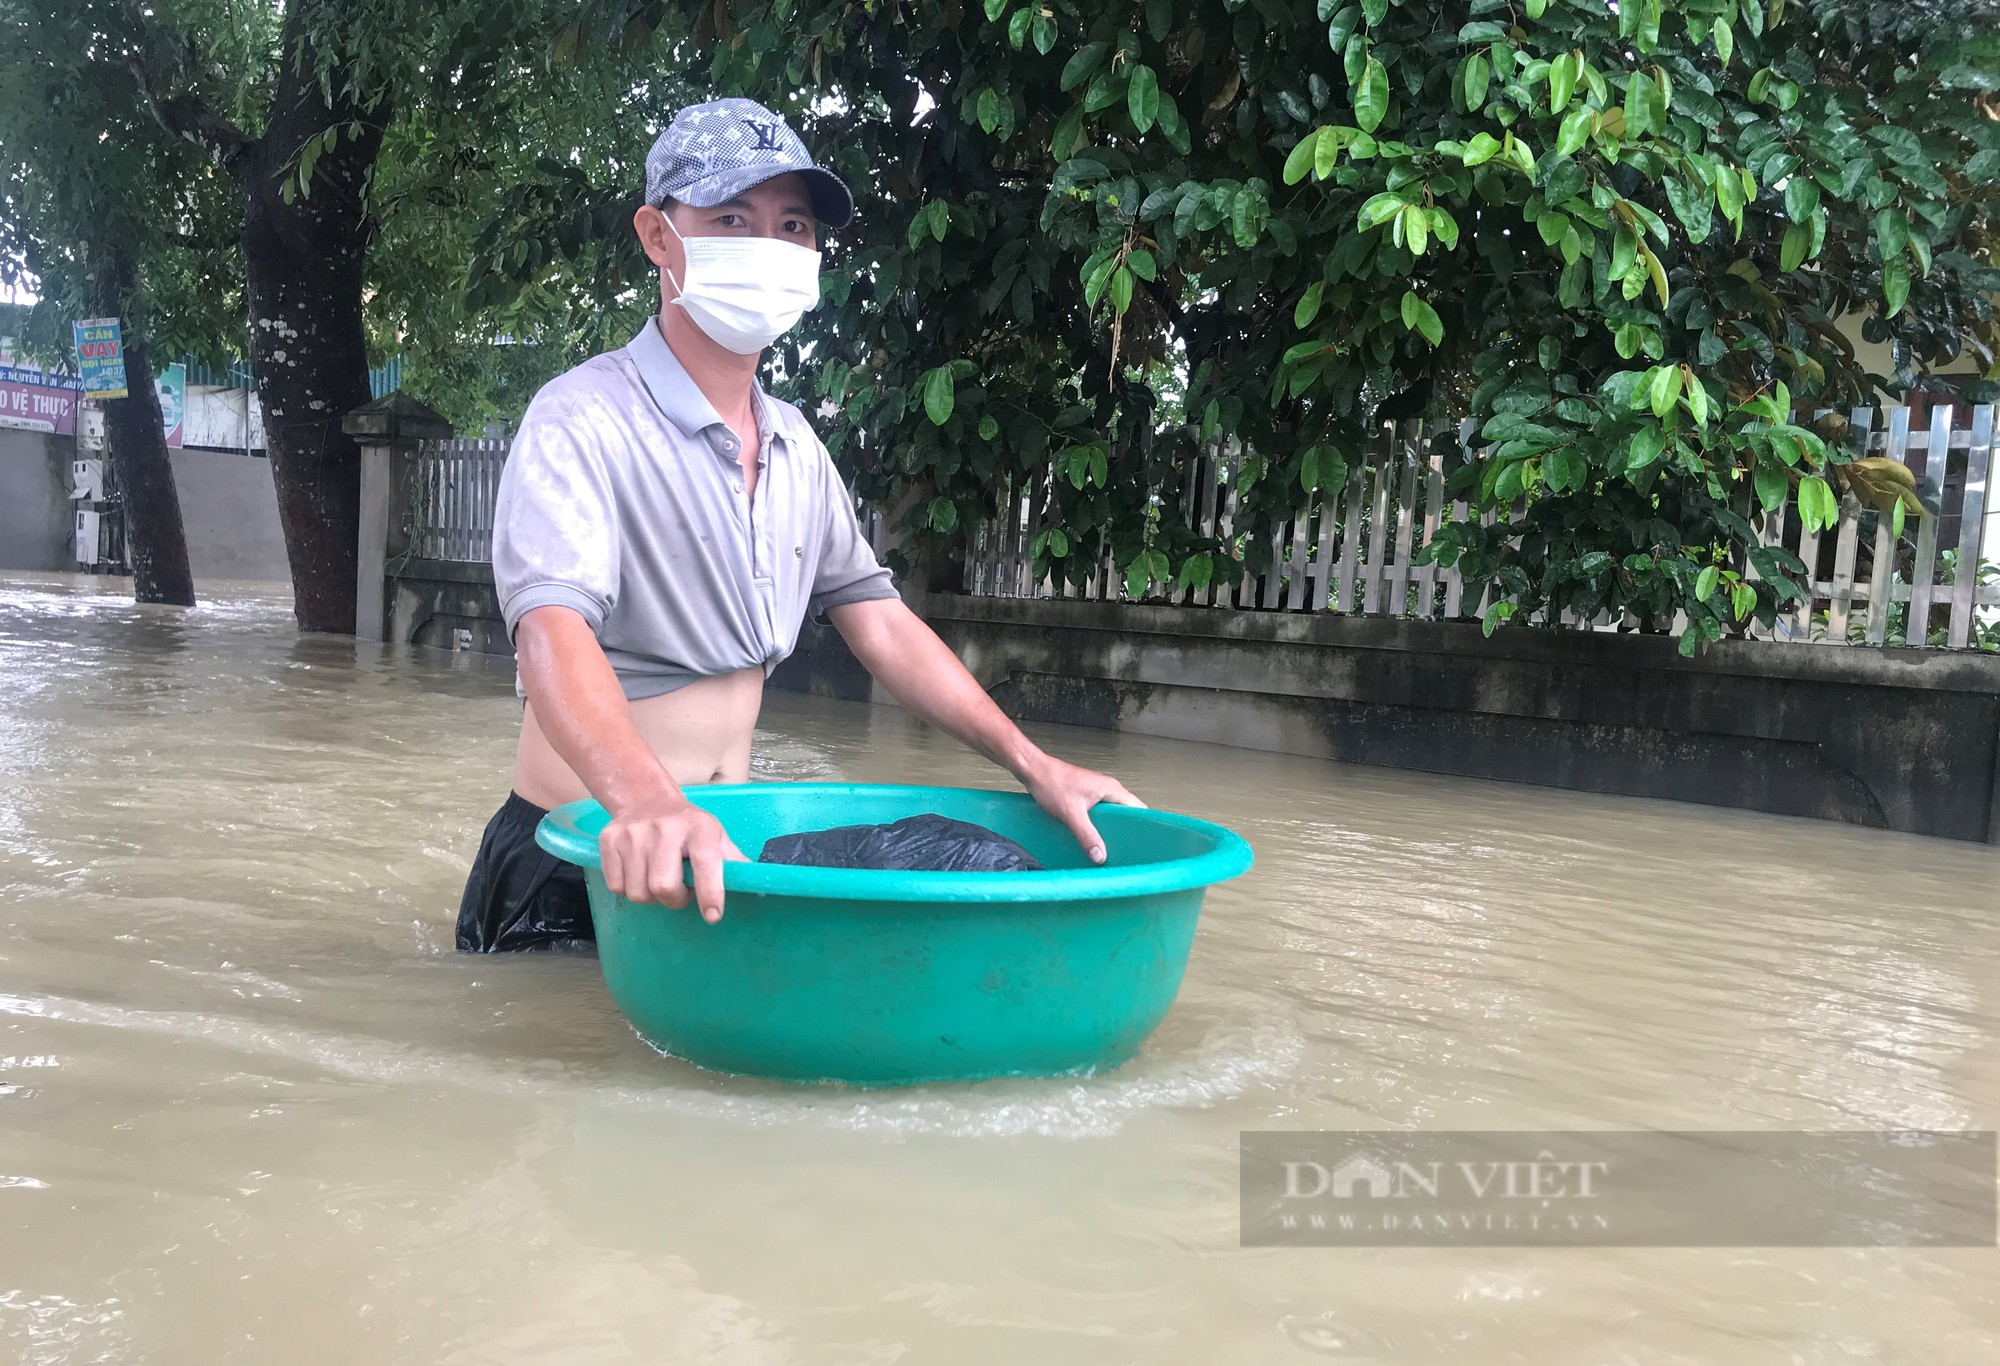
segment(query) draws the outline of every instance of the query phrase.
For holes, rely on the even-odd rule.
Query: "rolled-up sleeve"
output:
[[[822,446],[819,453],[823,494],[821,502],[826,520],[820,560],[815,572],[808,609],[809,618],[831,608],[864,601],[899,597],[889,570],[880,564],[860,525],[853,496]]]
[[[573,404],[538,402],[530,405],[504,465],[496,504],[492,554],[495,587],[510,640],[526,612],[545,606],[566,606],[580,614],[597,633],[618,597],[619,531],[612,489],[602,452],[589,440]]]

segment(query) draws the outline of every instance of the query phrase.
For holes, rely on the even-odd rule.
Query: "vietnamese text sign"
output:
[[[1367,1132],[1245,1132],[1240,1147],[1241,1242],[1249,1246],[1631,1246],[1639,1247],[1994,1246],[1996,1241],[1996,1135],[1991,1131]]]
[[[86,398],[108,400],[128,397],[120,324],[117,318],[79,320],[73,325],[82,388]]]
[[[0,426],[68,435],[74,433],[79,392],[73,382],[32,369],[0,366]]]

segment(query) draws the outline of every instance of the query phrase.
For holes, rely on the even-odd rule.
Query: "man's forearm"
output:
[[[554,750],[614,817],[632,805],[679,791],[666,769],[634,725],[621,686],[585,619],[565,607],[542,607],[525,614],[517,630],[518,669],[535,718]]]
[[[1024,781],[1048,757],[1006,716],[939,637],[899,599],[885,599],[833,608],[829,615],[860,662],[902,705]]]

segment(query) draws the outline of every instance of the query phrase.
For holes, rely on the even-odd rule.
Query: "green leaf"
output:
[[[1573,54],[1562,54],[1551,63],[1548,75],[1551,113],[1560,115],[1573,97],[1580,64]]]
[[[1402,297],[1400,308],[1402,320],[1406,329],[1418,331],[1434,348],[1441,344],[1443,332],[1441,319],[1431,304],[1420,298],[1412,291],[1406,291]]]
[[[1131,252],[1127,258],[1127,265],[1137,277],[1150,282],[1157,279],[1157,266],[1156,259],[1150,251],[1143,249],[1138,249]]]
[[[1328,130],[1323,128],[1307,133],[1295,146],[1285,162],[1282,175],[1285,185],[1295,185],[1312,172],[1319,145]]]
[[[1811,225],[1795,223],[1787,227],[1781,244],[1780,267],[1782,271],[1790,272],[1798,269],[1806,259],[1812,240]]]
[[[1000,96],[990,86],[981,91],[976,102],[977,120],[983,130],[990,134],[998,127],[1000,119]]]
[[[957,527],[959,519],[958,508],[949,498],[939,496],[933,498],[928,506],[928,522],[932,529],[940,533],[948,534]]]
[[[1460,155],[1465,167],[1475,167],[1490,160],[1502,149],[1502,143],[1484,131],[1477,134],[1464,145],[1464,149]]]
[[[950,365],[934,367],[926,373],[923,383],[923,400],[926,413],[933,425],[941,427],[951,418],[955,404],[955,383]]]
[[[1142,134],[1150,131],[1157,121],[1160,97],[1156,74],[1150,66],[1141,65],[1132,72],[1127,93],[1128,111],[1135,128]]]
[[[1875,240],[1879,257],[1886,263],[1902,253],[1909,241],[1909,223],[1900,210],[1892,207],[1883,209],[1874,217]]]
[[[1910,285],[1910,271],[1907,263],[1900,258],[1885,264],[1883,271],[1883,295],[1886,306],[1886,316],[1892,317],[1901,311],[1907,298]]]
[[[1057,26],[1053,18],[1045,14],[1037,13],[1031,27],[1031,33],[1033,44],[1039,54],[1045,55],[1052,50],[1058,35]]]
[[[991,442],[999,435],[999,425],[996,418],[989,414],[981,418],[977,429],[980,440]]]
[[[1832,528],[1838,521],[1838,502],[1825,480],[1818,475],[1805,477],[1799,485],[1798,504],[1802,524],[1808,532],[1818,532]]]
[[[1050,150],[1052,158],[1059,163],[1069,160],[1081,144],[1085,111],[1080,104],[1068,110],[1058,122],[1051,136]]]
[[[1693,595],[1697,602],[1705,602],[1714,594],[1719,578],[1719,569],[1712,564],[1701,570],[1696,579]]]
[[[1477,113],[1484,105],[1490,82],[1491,66],[1483,53],[1474,53],[1461,64],[1459,76],[1459,90],[1464,106],[1468,112]]]
[[[1295,308],[1294,323],[1297,328],[1302,329],[1310,325],[1321,309],[1324,281],[1316,281],[1307,287]]]
[[[1776,463],[1760,462],[1753,474],[1753,481],[1759,502],[1766,511],[1775,511],[1783,507],[1790,491],[1790,482],[1782,466]]]
[[[1368,25],[1372,28],[1381,24],[1389,7],[1390,0],[1362,0],[1362,9]]]
[[[1387,111],[1389,94],[1386,70],[1380,61],[1371,54],[1367,57],[1365,70],[1354,94],[1356,122],[1363,131],[1373,133],[1382,123]]]
[[[1755,606],[1757,596],[1754,586],[1746,582],[1739,581],[1731,586],[1730,591],[1731,604],[1734,617],[1739,621],[1745,618]]]
[[[1176,590],[1193,589],[1197,591],[1205,589],[1213,578],[1213,557],[1208,553],[1204,552],[1190,557],[1183,563],[1175,580]]]
[[[1017,51],[1023,48],[1027,40],[1030,27],[1035,17],[1035,8],[1031,5],[1016,12],[1009,21],[1008,32],[1009,43]]]
[[[1596,115],[1589,105],[1580,105],[1565,114],[1559,127],[1556,149],[1560,155],[1573,155],[1584,147],[1592,132]]]
[[[997,22],[1001,15],[1006,10],[1009,0],[985,0],[984,11],[989,22]]]
[[[1356,130],[1328,128],[1321,130],[1313,161],[1313,173],[1315,178],[1323,180],[1332,177],[1337,167],[1344,133],[1351,132],[1355,135],[1354,154],[1358,156],[1372,155],[1372,139]],[[1363,144],[1367,144],[1368,150],[1363,151]]]
[[[1820,187],[1810,177],[1795,173],[1787,181],[1784,193],[1787,216],[1795,223],[1805,224],[1814,214],[1820,203]]]
[[[1660,366],[1655,369],[1648,391],[1651,409],[1656,417],[1664,418],[1678,403],[1682,386],[1682,373],[1678,366]]]
[[[1626,131],[1625,135],[1628,140],[1665,130],[1665,99],[1660,87],[1647,73],[1635,72],[1629,77],[1624,108]]]
[[[1110,44],[1102,42],[1093,42],[1078,50],[1064,66],[1059,82],[1061,91],[1068,91],[1087,80],[1096,70],[1110,50]]]
[[[1110,294],[1115,314],[1121,316],[1129,309],[1134,289],[1133,273],[1129,269],[1122,267],[1113,272],[1110,282]]]
[[[1422,256],[1428,244],[1428,217],[1426,211],[1414,204],[1403,210],[1401,227],[1405,245],[1413,256]]]

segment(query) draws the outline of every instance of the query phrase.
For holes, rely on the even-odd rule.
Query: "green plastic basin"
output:
[[[1021,843],[1045,865],[1044,871],[1009,873],[889,872],[731,862],[725,866],[726,914],[711,926],[693,909],[634,903],[610,893],[599,868],[598,837],[609,817],[596,801],[572,803],[550,812],[537,829],[541,847],[586,869],[601,966],[611,997],[641,1035],[660,1050],[708,1068],[779,1078],[881,1085],[1075,1073],[1114,1067],[1129,1058],[1168,1012],[1181,981],[1206,887],[1245,872],[1253,858],[1246,841],[1218,825],[1161,811],[1100,804],[1091,814],[1108,848],[1106,865],[1090,866],[1071,835],[1024,794],[911,786],[755,783],[689,788],[688,798],[718,818],[742,852],[754,859],[771,836],[934,813],[986,826]]]

